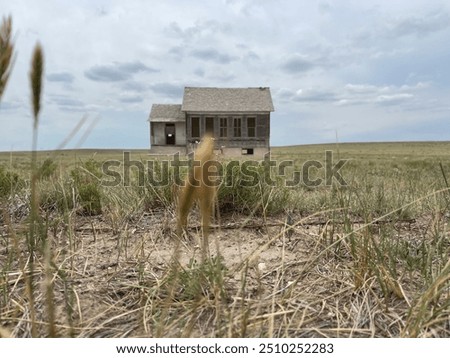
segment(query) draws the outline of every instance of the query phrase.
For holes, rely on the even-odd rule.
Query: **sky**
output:
[[[28,79],[33,48],[38,41],[44,49],[45,69],[42,109],[39,121],[38,149],[73,148],[148,148],[150,144],[148,118],[152,103],[181,103],[184,86],[227,87],[270,87],[275,109],[271,117],[271,146],[343,142],[450,140],[450,2],[445,0],[399,0],[395,1],[351,0],[164,0],[126,0],[45,0],[0,0],[0,16],[12,15],[16,56],[12,74],[0,104],[0,151],[31,149],[32,127],[30,86]]]

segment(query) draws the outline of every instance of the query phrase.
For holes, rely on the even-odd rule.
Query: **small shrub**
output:
[[[90,159],[81,166],[71,171],[71,176],[74,182],[75,187],[77,191],[79,204],[81,205],[81,214],[88,215],[98,215],[102,213],[102,195],[100,183],[101,173],[99,163],[92,159]]]
[[[264,211],[268,214],[275,214],[283,211],[286,206],[287,201],[291,193],[290,189],[286,187],[282,179],[274,175],[268,176],[270,169],[265,168],[263,164],[256,162],[245,162],[238,166],[228,165],[224,166],[226,172],[222,173],[222,183],[218,191],[218,201],[220,206],[220,210],[224,212],[231,210],[247,214],[252,212],[261,213]]]
[[[55,173],[58,166],[51,158],[47,158],[38,169],[38,177],[42,180],[48,179],[54,176]]]
[[[219,297],[224,299],[226,295],[224,283],[224,278],[227,272],[227,269],[223,261],[224,260],[222,256],[216,256],[202,263],[199,263],[192,258],[187,268],[182,269],[178,272],[171,272],[167,281],[167,286],[172,287],[175,283],[178,287],[177,299],[183,301],[193,300],[201,296],[211,299]],[[173,282],[177,279],[177,282]]]
[[[48,185],[42,186],[40,193],[40,205],[42,209],[47,210],[56,210],[63,213],[67,210],[73,210],[75,202],[73,195],[73,191],[72,189],[74,182],[68,177],[61,179],[56,182],[52,183],[54,185]]]
[[[0,167],[0,198],[7,198],[13,193],[23,188],[24,186],[24,181],[20,178],[18,174],[10,171],[6,171],[3,167]]]

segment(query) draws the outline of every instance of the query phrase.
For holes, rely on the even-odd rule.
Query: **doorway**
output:
[[[165,129],[166,145],[175,145],[176,142],[175,137],[175,124],[166,124]]]

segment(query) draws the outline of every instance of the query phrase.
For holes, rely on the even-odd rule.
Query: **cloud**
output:
[[[205,75],[205,70],[201,68],[198,68],[194,70],[194,74],[199,77],[204,77]]]
[[[337,100],[336,104],[340,106],[358,105],[365,104],[373,104],[383,106],[388,106],[399,105],[405,103],[410,103],[416,96],[411,92],[417,92],[426,87],[427,85],[419,81],[417,84],[413,85],[391,86],[378,86],[367,84],[348,84],[344,86],[342,93]]]
[[[130,81],[126,81],[121,84],[120,88],[127,91],[142,92],[148,89],[148,85],[145,83],[140,82],[132,80],[128,80]]]
[[[394,57],[400,54],[410,52],[411,48],[404,46],[400,41],[406,37],[415,37],[424,42],[424,38],[434,33],[448,29],[450,26],[450,13],[445,9],[440,9],[430,12],[421,11],[421,16],[413,15],[402,15],[395,17],[383,17],[374,16],[368,24],[358,29],[349,37],[353,39],[353,46],[364,48],[370,50],[370,57]],[[415,47],[420,48],[422,43],[415,43]],[[356,49],[351,46],[350,51]],[[397,44],[392,44],[393,40]]]
[[[412,94],[408,93],[397,93],[399,94],[385,95],[381,95],[377,97],[376,96],[375,103],[377,103],[383,105],[395,105],[400,104],[406,102],[410,100],[414,97]]]
[[[171,56],[177,61],[181,61],[185,53],[185,48],[181,46],[174,46],[170,48],[167,53]]]
[[[221,53],[215,49],[211,48],[205,48],[203,49],[195,49],[190,52],[191,56],[205,61],[209,61],[221,64],[228,64],[238,59],[236,56],[232,56],[224,53]]]
[[[226,33],[231,30],[231,26],[226,23],[221,23],[217,21],[213,20],[197,20],[194,25],[183,28],[176,22],[171,23],[163,30],[168,36],[173,37],[184,40],[185,42],[189,42],[199,38],[218,33]]]
[[[450,17],[449,13],[443,10],[432,12],[419,17],[415,16],[405,17],[393,21],[389,24],[387,29],[391,37],[396,37],[414,35],[420,37],[425,36],[434,32],[440,31],[449,27],[450,27]]]
[[[121,98],[118,100],[123,103],[138,103],[143,102],[144,98],[142,96],[136,95],[127,95],[119,97]]]
[[[183,86],[182,86],[178,84],[174,84],[165,82],[166,83],[158,83],[150,85],[149,86],[150,89],[157,94],[173,98],[176,98],[181,100],[183,93],[184,89]]]
[[[89,70],[85,71],[85,76],[89,79],[94,81],[105,82],[110,82],[125,81],[131,77],[129,73],[125,73],[121,71],[115,67],[111,66],[92,66]]]
[[[24,107],[23,103],[16,102],[12,102],[5,101],[1,102],[0,103],[0,111],[14,111]]]
[[[288,88],[284,88],[274,91],[274,97],[285,103],[294,102],[299,102],[307,104],[329,104],[333,106],[345,106],[366,105],[370,104],[378,106],[392,106],[406,104],[411,105],[414,100],[414,104],[420,106],[420,91],[428,87],[430,85],[419,81],[418,83],[412,85],[392,86],[378,86],[371,84],[355,84],[349,83],[342,87],[332,88],[311,87],[294,90]]]
[[[65,83],[70,84],[74,81],[74,76],[71,74],[67,72],[60,72],[58,73],[52,73],[47,75],[46,78],[48,81],[53,82],[61,82]]]
[[[141,72],[158,72],[158,70],[149,67],[139,61],[123,63],[115,63],[111,65],[99,65],[93,66],[89,69],[84,72],[85,75],[88,79],[99,82],[118,82],[125,81],[131,79],[134,74]]]
[[[72,98],[68,96],[62,95],[50,95],[49,98],[49,102],[58,106],[60,109],[70,111],[84,111],[86,108],[85,103],[77,99]]]
[[[247,60],[256,61],[261,59],[259,55],[255,52],[251,50],[249,51],[248,51],[246,55],[245,56],[245,57]]]
[[[337,95],[331,91],[316,89],[299,89],[291,99],[298,102],[333,102],[337,100]]]
[[[301,73],[306,72],[316,67],[316,64],[302,56],[297,55],[290,58],[283,63],[281,65],[281,69],[286,72],[292,74]]]
[[[229,82],[235,79],[237,77],[236,76],[233,72],[229,71],[225,71],[220,69],[219,70],[212,72],[208,75],[208,79],[214,81],[216,81],[220,83]]]

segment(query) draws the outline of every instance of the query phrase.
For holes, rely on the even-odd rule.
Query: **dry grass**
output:
[[[211,225],[210,242],[211,260],[201,261],[202,253],[188,239],[176,240],[177,210],[173,203],[145,208],[139,188],[103,188],[107,194],[102,200],[103,214],[89,217],[77,209],[77,194],[68,201],[75,201],[75,206],[58,212],[55,208],[41,209],[41,237],[45,237],[50,252],[40,249],[36,250],[34,271],[36,315],[34,319],[37,336],[49,336],[52,310],[56,336],[81,337],[390,337],[408,336],[429,337],[446,337],[450,335],[449,316],[450,308],[448,262],[450,247],[448,192],[436,173],[428,177],[430,157],[421,165],[407,161],[397,167],[401,175],[390,176],[391,156],[387,153],[370,166],[371,177],[367,177],[368,169],[363,161],[349,165],[347,176],[354,178],[347,188],[295,188],[287,205],[291,207],[289,225],[285,214],[243,213],[239,206],[222,212],[220,225]],[[23,207],[7,199],[8,207],[3,207],[1,228],[0,325],[15,338],[32,336],[32,321],[25,281],[29,257],[27,216],[18,215]],[[187,229],[192,240],[202,240],[201,212],[194,208]],[[48,181],[42,180],[38,186],[41,191],[56,190],[65,182],[65,171]],[[380,176],[384,184],[382,193],[372,196]],[[399,191],[411,201],[401,204],[395,197]],[[53,293],[53,310],[48,307],[50,286]],[[319,147],[314,157],[324,151]],[[306,213],[304,203],[312,209]],[[323,210],[316,210],[322,202]]]
[[[241,217],[231,229],[214,230],[210,237],[220,243],[221,263],[199,264],[195,261],[199,253],[186,241],[179,253],[177,277],[173,274],[172,261],[176,243],[163,222],[166,214],[154,212],[134,218],[116,234],[101,218],[72,218],[72,244],[64,222],[56,225],[48,235],[53,247],[55,271],[51,279],[54,288],[55,328],[59,336],[92,337],[131,337],[152,336],[175,337],[370,337],[427,336],[448,337],[448,273],[445,269],[428,283],[415,272],[400,269],[395,279],[404,297],[384,291],[376,276],[367,274],[359,288],[355,287],[354,274],[355,266],[349,249],[344,245],[337,250],[329,244],[330,224],[322,224],[327,218],[326,214],[308,218],[295,217],[294,233],[288,241],[278,218],[270,218],[268,227],[263,221]],[[0,254],[3,262],[10,258],[11,264],[2,276],[1,324],[15,337],[25,337],[31,334],[31,318],[24,289],[23,272],[13,258],[27,252],[19,243],[18,252],[3,249]],[[46,306],[46,267],[38,264],[34,274],[34,282],[41,282],[35,292],[37,336],[48,336],[49,321]],[[405,235],[421,237],[427,221],[417,220],[413,224],[396,222],[396,231]],[[176,224],[176,217],[169,218],[169,226]],[[45,262],[45,257],[38,255],[36,262]],[[360,224],[353,224],[353,229],[357,235]],[[381,229],[383,225],[372,224],[374,229]],[[202,235],[190,229],[192,236]],[[211,247],[213,258],[217,252]],[[336,240],[340,236],[336,227]],[[223,222],[231,222],[228,216]]]
[[[13,62],[13,58],[14,48],[11,37],[12,37],[12,19],[10,15],[8,18],[3,18],[0,27],[0,99],[1,99],[7,84],[11,71]]]

